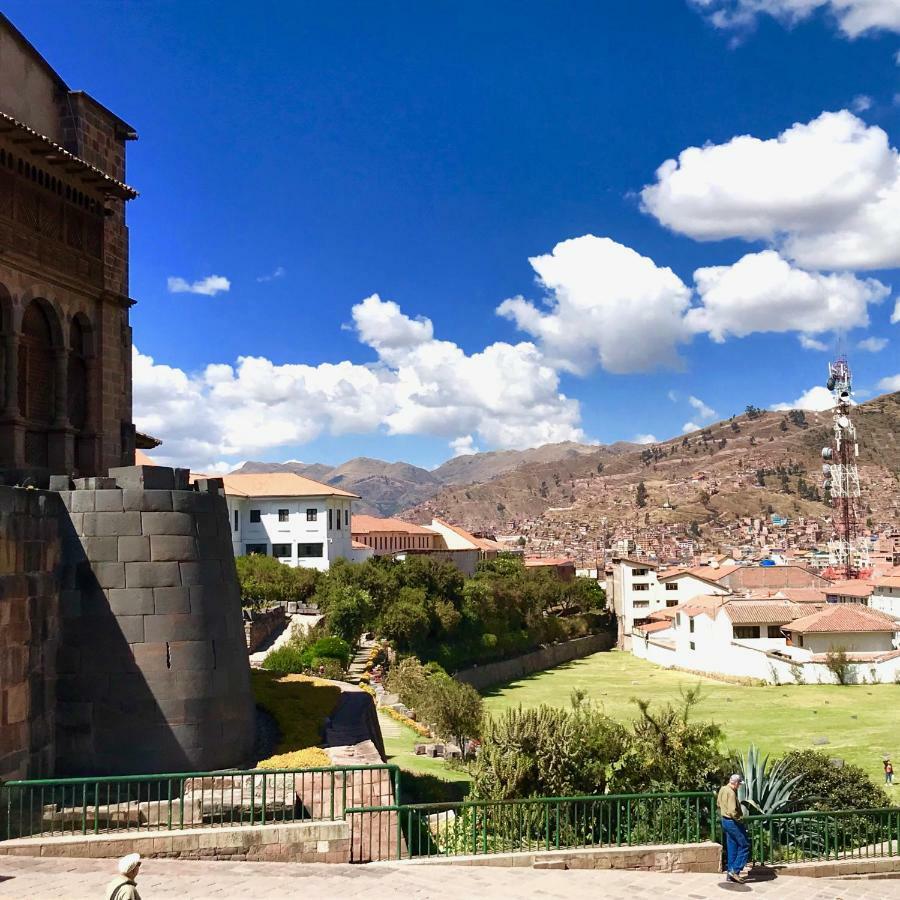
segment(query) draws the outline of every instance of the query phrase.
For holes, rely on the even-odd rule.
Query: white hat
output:
[[[119,873],[123,875],[129,875],[141,862],[141,856],[137,853],[133,853],[125,856],[118,860],[117,867]]]
[[[729,783],[744,783],[744,778],[740,774],[735,773],[730,776]]]

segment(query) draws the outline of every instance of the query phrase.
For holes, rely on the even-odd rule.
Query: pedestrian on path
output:
[[[890,759],[885,757],[884,762],[884,776],[885,784],[892,785],[893,779],[893,767]]]
[[[142,860],[139,854],[133,853],[120,859],[117,864],[118,874],[109,884],[107,890],[107,900],[141,900],[136,887],[136,879],[139,873]]]
[[[749,858],[750,843],[746,828],[743,822],[743,813],[737,790],[744,779],[737,773],[731,775],[728,783],[720,788],[717,797],[717,805],[720,816],[723,834],[725,838],[727,858],[727,879],[732,882],[743,884],[746,880],[741,873]]]

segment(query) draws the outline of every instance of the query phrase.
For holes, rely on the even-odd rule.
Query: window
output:
[[[768,638],[773,639],[777,639],[785,637],[782,632],[781,626],[775,625],[769,625],[767,628],[767,634]]]
[[[328,528],[330,531],[333,527],[333,511],[330,507],[328,510]]]
[[[239,529],[239,510],[235,509],[234,512],[234,519],[233,530],[238,533]]]
[[[692,652],[696,650],[695,642],[691,641],[690,643],[689,641],[689,648]]]
[[[317,522],[317,508],[306,508],[306,522]]]
[[[634,569],[632,573],[633,577],[640,577],[648,575],[649,570],[645,568],[637,568],[639,569]]]
[[[649,601],[645,600],[633,601],[633,608],[649,608]]]
[[[695,629],[695,619],[691,616],[689,619],[689,629],[690,633],[694,633]]]
[[[678,582],[667,582],[665,585],[665,589],[668,591],[678,591]]]
[[[272,556],[279,558],[291,558],[291,544],[280,543],[272,545]]]
[[[676,616],[676,626],[679,627],[681,626],[681,613],[677,613]]]
[[[349,528],[349,508],[345,508],[344,513],[344,525]]]
[[[735,626],[733,630],[735,639],[754,639],[759,637],[759,629],[755,626]]]
[[[320,543],[303,543],[297,545],[297,554],[298,558],[319,558],[323,557],[323,543],[319,542]]]
[[[337,508],[336,513],[337,513],[336,518],[336,526],[337,530],[341,530],[341,510]]]
[[[261,513],[259,509],[250,509],[249,519],[251,524],[257,523],[261,523]]]
[[[289,509],[278,509],[278,522],[283,523],[289,522]]]
[[[268,555],[268,551],[267,544],[246,544],[245,551],[247,555]]]
[[[673,607],[678,605],[679,601],[674,598],[670,598],[672,599],[667,598],[666,601],[666,606],[669,607]]]
[[[632,586],[634,591],[649,591],[649,584],[636,584]]]

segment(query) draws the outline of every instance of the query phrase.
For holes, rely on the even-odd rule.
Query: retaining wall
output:
[[[245,639],[249,653],[253,653],[268,642],[272,636],[278,634],[283,631],[288,622],[287,616],[284,607],[279,605],[263,611],[249,610],[244,623]]]
[[[498,684],[509,682],[536,672],[555,667],[561,664],[612,648],[615,639],[612,635],[604,633],[587,636],[556,644],[544,646],[527,654],[508,660],[477,666],[455,673],[455,678],[471,685],[479,690]]]
[[[109,835],[19,839],[0,843],[0,855],[19,856],[113,858],[137,852],[143,857],[238,861],[257,861],[350,863],[350,825],[346,822],[315,822],[288,823],[275,826],[251,826],[200,828],[150,834]]]

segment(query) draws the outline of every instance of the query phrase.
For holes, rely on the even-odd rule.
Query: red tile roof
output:
[[[795,604],[784,601],[762,601],[731,599],[725,605],[725,612],[734,624],[759,625],[785,625],[799,618],[801,614],[800,608]]]
[[[668,630],[672,627],[672,623],[669,621],[653,621],[642,625],[636,626],[636,630],[649,634],[651,633]]]
[[[874,587],[871,582],[859,579],[835,582],[824,588],[825,592],[829,595],[836,596],[848,596],[858,598],[866,598],[870,596]]]
[[[435,532],[431,529],[394,518],[383,518],[365,515],[353,514],[351,520],[351,534],[392,533],[424,535],[434,536]]]
[[[787,630],[799,633],[889,632],[900,631],[900,622],[886,614],[859,604],[838,603],[829,605],[820,611],[797,619],[788,626]]]

